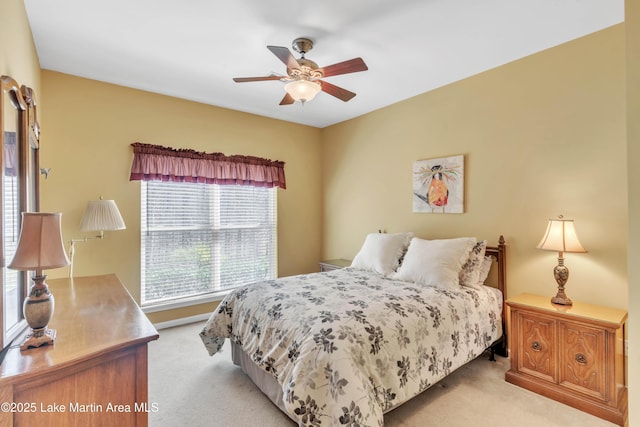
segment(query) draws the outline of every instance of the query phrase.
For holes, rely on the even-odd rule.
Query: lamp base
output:
[[[566,295],[565,290],[565,285],[568,279],[569,275],[569,270],[564,264],[564,258],[562,257],[562,253],[560,253],[558,259],[558,265],[554,269],[554,277],[558,286],[558,290],[556,296],[551,299],[551,303],[567,306],[571,306],[572,302],[570,298]]]
[[[571,306],[572,305],[572,301],[569,297],[568,298],[564,292],[559,290],[556,296],[554,296],[551,300],[552,303],[555,304],[567,306]]]
[[[46,275],[38,275],[33,277],[34,284],[31,289],[29,295],[25,300],[23,306],[23,311],[24,317],[27,323],[31,328],[31,332],[27,337],[26,341],[20,346],[21,352],[30,348],[36,348],[48,344],[53,344],[56,336],[56,331],[48,328],[47,326],[52,317],[54,311],[55,301],[53,296],[50,292],[46,283],[45,284]]]
[[[27,350],[31,348],[37,348],[44,345],[53,345],[56,337],[56,330],[47,328],[36,330],[32,330],[32,333],[28,335],[26,339],[20,347],[20,350],[23,351]]]

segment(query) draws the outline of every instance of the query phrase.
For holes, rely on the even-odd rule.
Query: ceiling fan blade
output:
[[[295,101],[293,97],[288,93],[286,93],[279,105],[289,105],[294,103]]]
[[[321,86],[321,90],[345,102],[346,102],[353,98],[356,94],[345,89],[332,84],[325,81],[320,80]]]
[[[364,71],[369,70],[367,66],[362,59],[363,58],[358,57],[353,59],[327,66],[319,69],[323,74],[323,77],[327,77],[336,75],[345,74],[356,72]]]
[[[267,46],[267,48],[283,62],[290,69],[299,69],[300,65],[295,58],[291,53],[288,48],[284,47],[276,46]]]
[[[283,78],[283,76],[265,76],[263,77],[246,77],[238,78],[240,77],[233,78],[234,81],[239,83],[244,82],[266,81],[273,80],[279,80]]]

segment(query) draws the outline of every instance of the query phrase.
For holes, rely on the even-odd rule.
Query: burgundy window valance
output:
[[[221,153],[206,153],[188,149],[176,149],[137,142],[132,144],[134,155],[131,171],[130,180],[137,180],[150,181],[155,180],[179,182],[195,182],[213,184],[230,184],[247,185],[261,187],[279,187],[285,190],[286,186],[284,170],[284,162],[265,159],[256,157],[236,155],[228,156]]]

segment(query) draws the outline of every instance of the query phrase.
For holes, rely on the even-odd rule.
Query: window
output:
[[[270,188],[249,186],[157,181],[142,181],[141,186],[141,266],[142,289],[141,302],[143,306],[162,305],[205,295],[221,294],[233,288],[254,282],[275,278],[277,274],[277,187]]]
[[[141,280],[141,303],[147,312],[194,303],[204,302],[239,286],[276,277],[277,220],[276,205],[277,188],[286,189],[284,162],[250,156],[200,152],[190,149],[178,149],[136,142],[131,144],[134,152],[130,180],[141,180]]]
[[[20,214],[22,210],[20,188],[20,169],[19,154],[20,144],[17,140],[17,132],[8,132],[4,131],[3,150],[6,165],[3,169],[2,184],[2,221],[3,237],[2,246],[6,262],[3,266],[2,282],[3,286],[2,292],[3,310],[3,343],[7,344],[19,334],[24,326],[24,317],[22,312],[25,290],[25,274],[20,271],[9,269],[5,266],[14,258],[20,231]],[[16,123],[10,123],[12,128],[16,127]]]
[[[19,186],[18,178],[14,172],[9,172],[5,168],[3,199],[3,209],[4,239],[3,239],[5,258],[8,264],[13,258],[16,252],[20,228],[20,211],[21,213]],[[4,298],[4,305],[5,339],[7,341],[16,336],[18,332],[22,329],[21,321],[23,320],[22,307],[24,299],[24,283],[25,275],[21,271],[9,269],[5,267],[3,270]]]

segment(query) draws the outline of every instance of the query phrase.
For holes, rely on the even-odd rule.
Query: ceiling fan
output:
[[[320,68],[315,62],[305,58],[305,54],[313,48],[313,39],[302,37],[294,40],[291,47],[302,56],[297,60],[286,47],[272,46],[266,47],[287,66],[287,75],[273,75],[261,77],[245,77],[232,79],[237,83],[261,81],[278,80],[286,83],[284,88],[286,93],[279,105],[287,105],[292,104],[296,101],[303,103],[312,100],[321,90],[345,102],[353,98],[357,94],[322,80],[324,78],[344,74],[363,71],[369,69],[361,58],[356,58]]]

